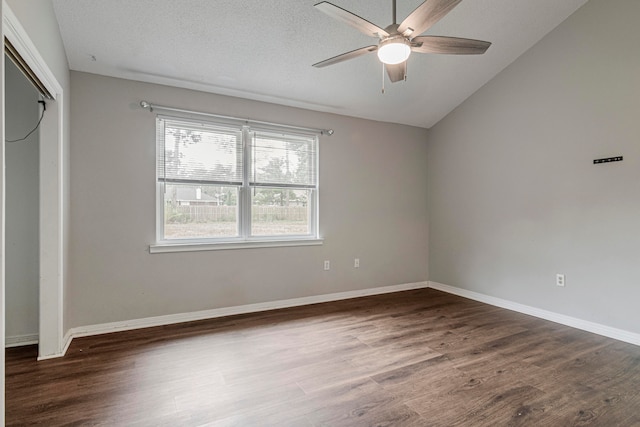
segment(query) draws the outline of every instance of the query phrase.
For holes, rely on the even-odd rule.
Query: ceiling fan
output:
[[[426,0],[419,6],[400,24],[396,24],[396,0],[392,0],[393,23],[383,29],[363,18],[333,4],[325,1],[315,4],[316,8],[333,18],[353,27],[366,35],[379,38],[378,44],[368,46],[345,53],[317,63],[312,66],[320,68],[358,57],[371,52],[377,52],[379,59],[383,63],[391,82],[406,80],[407,60],[411,52],[445,54],[483,54],[491,44],[490,42],[463,38],[436,36],[420,36],[453,9],[461,0]]]

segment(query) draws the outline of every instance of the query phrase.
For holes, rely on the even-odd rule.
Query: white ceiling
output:
[[[312,64],[354,49],[377,43],[376,39],[367,37],[351,27],[333,20],[312,6],[320,0],[53,0],[70,66],[73,70],[181,87],[340,114],[428,128],[432,126],[584,4],[588,0],[465,0],[426,33],[486,40],[494,44],[481,56],[412,54],[408,63],[407,82],[385,83],[386,92],[382,95],[382,67],[374,53],[325,68],[313,68]],[[336,4],[384,28],[391,23],[391,0],[331,0]],[[423,0],[398,0],[398,22],[402,21]]]

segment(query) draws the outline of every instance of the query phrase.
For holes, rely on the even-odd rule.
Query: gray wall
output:
[[[5,192],[6,202],[6,265],[5,293],[6,303],[6,335],[7,339],[28,335],[38,335],[39,257],[39,146],[38,130],[24,141],[6,144]],[[22,138],[33,129],[39,118],[38,93],[9,59],[5,61],[5,124],[6,140],[12,140]]]
[[[640,244],[640,127],[640,57],[638,53],[640,2],[633,0],[592,0],[429,131],[428,160],[430,280],[639,333],[640,329]],[[593,158],[624,155],[622,163],[592,165]],[[566,273],[566,288],[555,287],[555,273]]]
[[[67,295],[66,324],[71,327],[316,295],[422,281],[427,279],[426,169],[426,130],[310,111],[169,87],[72,72],[71,203],[70,280]],[[155,116],[137,105],[142,99],[155,103],[208,112],[309,127],[334,128],[335,136],[320,138],[320,231],[325,240],[324,246],[254,249],[162,254],[148,254],[148,245],[155,240]],[[322,260],[331,260],[331,271],[322,271]],[[361,259],[360,269],[352,268],[355,256]]]

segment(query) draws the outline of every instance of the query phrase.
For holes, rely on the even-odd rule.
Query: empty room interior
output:
[[[2,128],[0,318],[3,341],[1,425],[228,426],[494,426],[640,425],[640,54],[639,0],[269,0],[262,2],[243,0],[2,0],[1,7],[5,58],[1,66]]]

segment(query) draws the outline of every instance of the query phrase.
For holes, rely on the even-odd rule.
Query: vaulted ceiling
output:
[[[426,33],[491,41],[492,45],[484,55],[454,55],[412,54],[408,61],[408,81],[385,83],[386,89],[382,94],[382,65],[374,53],[325,68],[313,68],[312,64],[353,49],[376,44],[375,40],[342,23],[335,21],[313,7],[320,0],[53,0],[70,66],[73,70],[162,84],[352,116],[430,128],[564,20],[588,0],[464,0]],[[350,11],[384,28],[392,21],[391,0],[330,0],[334,4]],[[398,0],[398,21],[404,20],[423,0]]]

